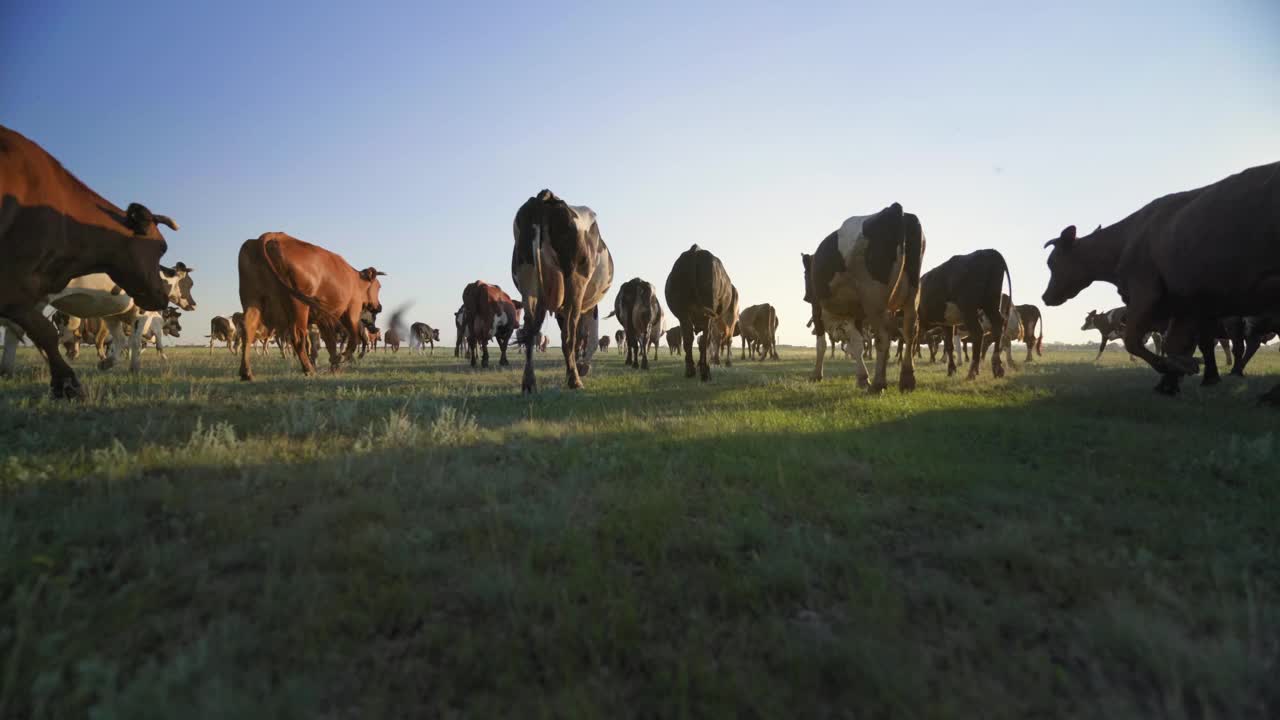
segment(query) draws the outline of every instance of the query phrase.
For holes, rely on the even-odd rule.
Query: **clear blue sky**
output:
[[[747,304],[769,301],[779,308],[782,342],[808,344],[800,256],[846,219],[898,201],[921,217],[928,240],[926,268],[973,248],[996,247],[1011,261],[1015,301],[1038,303],[1047,280],[1042,244],[1070,223],[1085,229],[1114,221],[1161,194],[1207,184],[1239,169],[1280,159],[1280,3],[1270,0],[1037,3],[663,3],[406,3],[403,7],[270,2],[65,3],[53,0],[0,7],[0,121],[38,141],[85,181],[120,206],[137,200],[180,221],[165,261],[194,265],[199,311],[184,317],[187,339],[206,333],[210,316],[238,310],[236,252],[241,241],[277,229],[340,252],[356,267],[385,268],[384,305],[413,301],[412,318],[450,329],[463,284],[479,277],[513,291],[509,269],[515,208],[543,187],[595,209],[617,265],[616,286],[636,275],[661,286],[677,254],[696,242],[720,255]],[[1097,285],[1047,316],[1048,338],[1076,342],[1085,311],[1120,304],[1111,285]]]

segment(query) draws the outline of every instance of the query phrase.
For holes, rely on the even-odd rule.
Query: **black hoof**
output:
[[[76,377],[72,376],[59,379],[56,378],[51,381],[51,394],[54,399],[60,399],[79,400],[84,398],[84,392]]]
[[[1164,375],[1153,389],[1157,393],[1171,397],[1177,395],[1180,391],[1178,376],[1174,375]]]
[[[1205,375],[1200,383],[1202,387],[1208,386],[1212,386],[1217,385],[1221,383],[1221,377],[1216,375],[1212,376]]]

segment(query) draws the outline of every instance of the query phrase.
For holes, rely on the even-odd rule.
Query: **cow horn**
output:
[[[165,225],[176,231],[179,230],[179,225],[169,217],[164,215],[153,215],[154,222],[158,225]]]
[[[386,276],[387,274],[386,272],[378,271],[375,270],[374,274],[377,276]]]

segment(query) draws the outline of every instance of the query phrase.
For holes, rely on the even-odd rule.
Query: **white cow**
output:
[[[137,371],[140,367],[141,338],[146,334],[145,326],[163,327],[163,319],[160,312],[141,310],[127,294],[105,273],[96,273],[72,279],[63,290],[48,296],[38,307],[41,312],[47,304],[71,316],[82,318],[102,318],[110,330],[112,338],[109,354],[98,365],[105,370],[114,365],[120,348],[124,346],[124,323],[129,323],[133,329],[130,344],[131,357],[130,370]],[[184,310],[192,310],[197,306],[190,293],[193,282],[190,276],[193,269],[180,262],[173,269],[161,267],[161,280],[167,289],[169,301]],[[0,362],[0,374],[11,372],[14,366],[18,337],[13,333],[6,333],[3,358]]]

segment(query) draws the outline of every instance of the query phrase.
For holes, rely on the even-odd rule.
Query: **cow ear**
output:
[[[185,265],[182,261],[178,261],[173,268],[180,273],[191,273],[195,269]]]
[[[1063,230],[1058,238],[1048,241],[1044,247],[1056,246],[1064,250],[1069,250],[1077,238],[1077,230],[1074,225],[1070,225]]]
[[[131,203],[128,207],[125,214],[126,225],[133,230],[135,234],[141,235],[146,233],[154,224],[154,218],[151,212],[144,206],[138,203]]]

